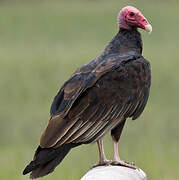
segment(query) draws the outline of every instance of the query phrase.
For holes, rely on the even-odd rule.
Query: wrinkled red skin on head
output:
[[[147,20],[139,10],[131,6],[126,6],[128,7],[123,8],[119,14],[118,20],[119,22],[119,26],[123,28],[130,29],[130,26],[132,26],[138,28],[138,27],[144,29],[146,28],[144,27],[150,23]],[[135,14],[132,16],[130,16],[131,13]],[[127,27],[128,25],[129,27]]]

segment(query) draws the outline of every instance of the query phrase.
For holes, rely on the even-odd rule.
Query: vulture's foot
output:
[[[117,166],[122,166],[134,169],[138,169],[137,165],[136,167],[135,164],[133,162],[129,162],[121,160],[114,160],[109,164],[112,165],[117,165],[115,166],[119,165]]]
[[[106,160],[108,159],[101,161],[98,163],[92,166],[92,168],[94,168],[100,166],[107,166],[111,165],[112,161],[110,160]]]

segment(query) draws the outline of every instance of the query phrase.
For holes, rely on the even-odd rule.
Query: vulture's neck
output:
[[[107,46],[103,52],[102,55],[103,57],[107,55],[114,54],[132,54],[141,55],[142,53],[142,41],[140,33],[137,30],[137,29],[130,30],[120,29],[116,36],[115,36]]]

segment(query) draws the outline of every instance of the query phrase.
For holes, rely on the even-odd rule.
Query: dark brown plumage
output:
[[[140,116],[144,109],[148,99],[151,80],[150,64],[142,55],[142,42],[140,34],[136,28],[129,30],[121,28],[117,34],[108,45],[100,56],[77,70],[64,84],[56,95],[52,104],[50,113],[51,117],[47,126],[41,137],[39,146],[36,152],[33,160],[26,168],[22,174],[26,174],[32,171],[31,178],[37,178],[45,175],[53,171],[56,166],[60,163],[71,148],[78,146],[82,144],[87,144],[98,141],[109,131],[111,130],[111,134],[114,141],[118,143],[126,119],[131,117],[134,120]]]

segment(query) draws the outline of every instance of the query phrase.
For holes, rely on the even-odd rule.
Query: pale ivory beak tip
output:
[[[145,27],[145,30],[150,33],[152,32],[152,26],[149,24],[148,23]]]

